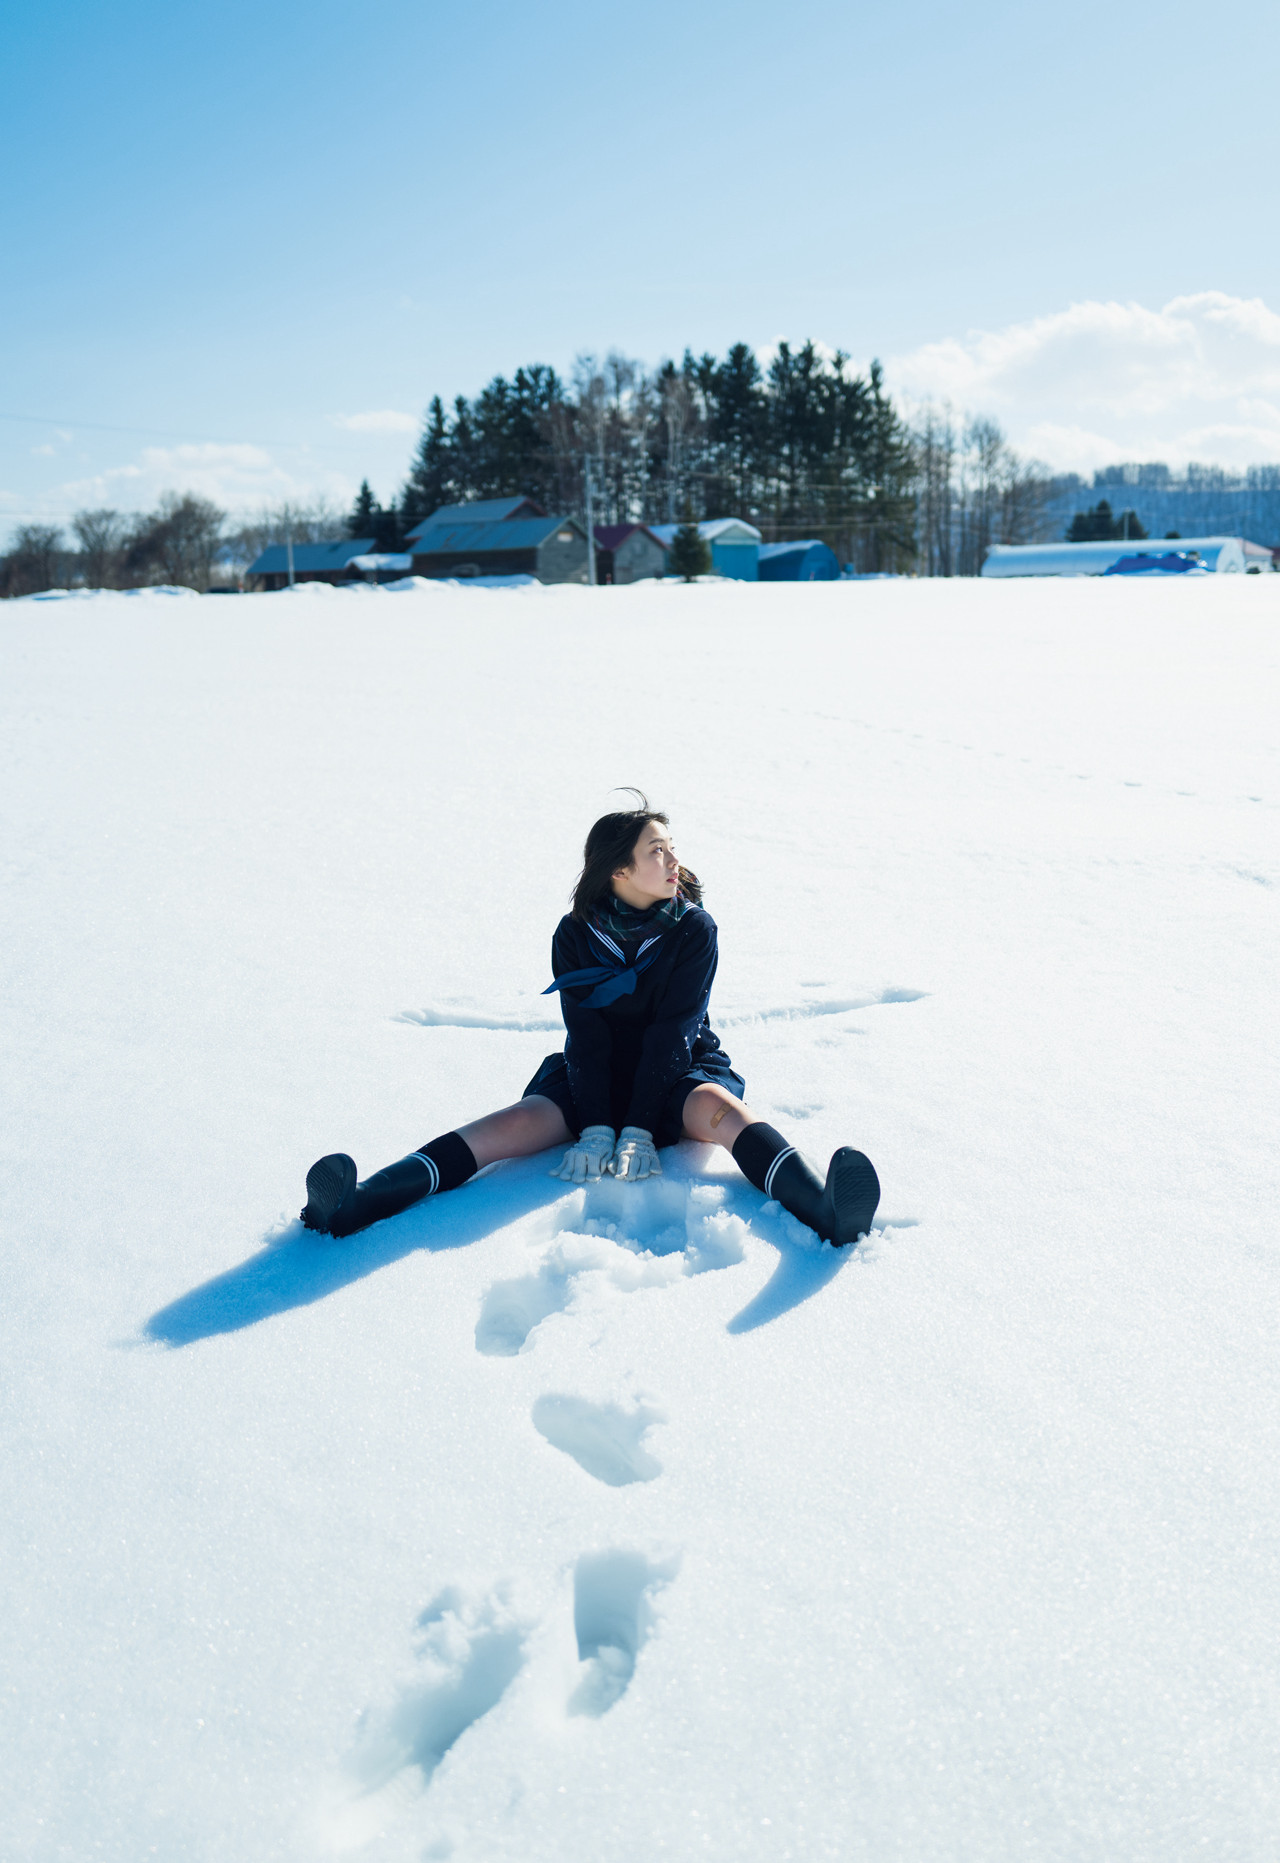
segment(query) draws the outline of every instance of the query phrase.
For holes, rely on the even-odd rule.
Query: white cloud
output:
[[[59,448],[67,446],[74,437],[71,431],[58,428],[54,428],[55,440],[35,445],[30,448],[31,457],[52,457],[57,455]]]
[[[251,444],[218,444],[208,443],[145,448],[137,459],[61,485],[57,495],[70,506],[112,504],[131,509],[147,508],[165,491],[192,492],[235,512],[289,500],[312,498],[319,492],[344,503],[351,497],[350,475],[325,470],[309,471],[304,478],[280,465],[265,448]]]
[[[1082,470],[1122,460],[1161,459],[1176,467],[1191,460],[1233,466],[1280,460],[1280,317],[1260,300],[1242,300],[1217,291],[1176,298],[1157,311],[1132,303],[1086,301],[1054,314],[997,330],[946,339],[887,360],[886,371],[891,388],[913,400],[949,400],[957,409],[988,414],[1002,421],[1015,445],[1057,467]]]
[[[417,417],[400,411],[392,410],[375,410],[334,417],[334,424],[347,431],[367,433],[412,433],[417,431],[420,423]]]

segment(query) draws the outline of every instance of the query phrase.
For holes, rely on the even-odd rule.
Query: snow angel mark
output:
[[[748,1108],[745,1086],[710,1025],[709,1000],[718,960],[718,934],[697,876],[679,861],[668,818],[634,790],[636,806],[597,819],[588,834],[570,911],[559,923],[552,940],[553,980],[545,993],[558,995],[566,1031],[564,1049],[546,1057],[517,1103],[457,1127],[363,1181],[347,1153],[324,1156],[308,1171],[304,1225],[341,1238],[462,1184],[489,1163],[564,1147],[552,1175],[578,1185],[609,1174],[633,1184],[662,1173],[660,1150],[684,1138],[723,1146],[751,1183],[833,1244],[852,1244],[869,1231],[880,1194],[875,1170],[864,1154],[846,1145],[835,1152],[824,1179],[787,1139]]]

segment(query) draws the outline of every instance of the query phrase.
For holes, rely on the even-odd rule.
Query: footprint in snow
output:
[[[571,1395],[547,1394],[535,1401],[530,1420],[547,1442],[576,1461],[585,1472],[601,1482],[616,1487],[653,1480],[663,1471],[660,1463],[643,1445],[650,1427],[665,1420],[662,1411],[640,1401],[629,1411],[616,1404],[598,1405]]]
[[[428,1787],[445,1757],[464,1735],[499,1704],[526,1663],[529,1644],[546,1650],[559,1646],[559,1638],[537,1638],[538,1623],[514,1610],[505,1588],[477,1595],[453,1586],[440,1593],[419,1619],[420,1638],[414,1671],[386,1706],[365,1713],[344,1780],[317,1819],[326,1853],[360,1851],[400,1819]],[[632,1682],[638,1658],[657,1625],[656,1596],[679,1572],[680,1554],[651,1555],[624,1547],[584,1553],[576,1562],[573,1577],[573,1631],[577,1662],[566,1648],[569,1675],[556,1663],[547,1675],[567,1716],[598,1718],[615,1706]],[[448,1856],[454,1845],[443,1833],[425,1856]]]
[[[574,1624],[582,1673],[568,1704],[569,1715],[600,1717],[619,1702],[634,1676],[637,1660],[656,1622],[653,1604],[655,1594],[675,1577],[679,1566],[679,1555],[654,1560],[637,1551],[611,1549],[584,1555],[577,1562],[574,1578]]]
[[[381,1791],[408,1769],[415,1769],[425,1786],[450,1750],[468,1729],[496,1706],[524,1664],[531,1623],[517,1614],[503,1589],[479,1597],[452,1586],[441,1592],[418,1618],[419,1637],[413,1674],[404,1681],[388,1708],[365,1714],[349,1767],[367,1796]]]

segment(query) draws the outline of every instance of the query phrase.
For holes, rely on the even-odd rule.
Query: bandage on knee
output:
[[[713,1131],[719,1124],[731,1109],[729,1104],[721,1104],[719,1109],[710,1120],[710,1127]]]

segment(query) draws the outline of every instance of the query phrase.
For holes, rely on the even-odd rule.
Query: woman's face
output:
[[[643,908],[675,897],[678,889],[678,861],[670,833],[659,821],[647,823],[636,842],[630,868],[617,870],[613,876],[615,890],[627,903]]]

